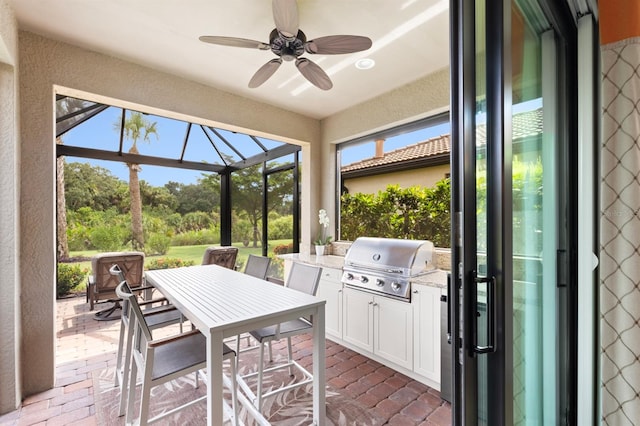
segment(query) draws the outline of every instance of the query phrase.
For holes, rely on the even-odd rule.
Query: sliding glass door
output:
[[[513,425],[567,424],[574,415],[575,373],[569,366],[575,361],[576,351],[574,253],[576,205],[574,144],[575,113],[571,101],[576,98],[575,83],[569,76],[575,69],[572,21],[561,3],[541,0],[459,0],[452,3],[452,99],[454,247],[454,276],[452,280],[450,312],[455,325],[452,330],[454,346],[454,420],[457,425]]]

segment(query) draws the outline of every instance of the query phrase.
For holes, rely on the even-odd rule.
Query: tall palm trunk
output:
[[[135,250],[144,250],[144,240],[143,225],[142,206],[138,173],[141,169],[139,164],[134,164],[128,163],[129,173],[130,207],[132,229],[132,245]],[[124,136],[132,141],[132,145],[128,152],[135,155],[139,154],[137,147],[137,141],[141,138],[142,141],[148,142],[150,135],[154,134],[157,136],[156,122],[151,123],[139,112],[132,112],[128,120],[125,121],[124,129],[120,128],[120,123],[116,123],[114,127],[123,132]]]
[[[142,215],[142,207],[139,181],[138,177],[139,165],[135,164],[128,164],[129,170],[130,209],[132,228],[132,245],[135,250],[144,250],[144,237]]]
[[[56,165],[57,169],[56,181],[57,193],[56,207],[57,211],[57,259],[59,260],[69,258],[69,253],[67,235],[66,202],[65,196],[64,173],[64,157],[57,157]],[[61,145],[63,142],[61,138],[57,138],[56,143]]]

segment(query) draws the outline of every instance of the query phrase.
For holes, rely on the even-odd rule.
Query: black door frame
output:
[[[454,425],[475,425],[478,408],[478,356],[473,349],[477,337],[474,329],[460,324],[474,324],[476,316],[476,287],[472,277],[477,266],[476,246],[463,241],[476,241],[476,191],[474,174],[465,172],[476,168],[475,136],[476,80],[475,0],[451,0],[450,4],[452,159],[452,271],[449,310],[451,321],[451,346],[453,365],[452,421]],[[510,219],[512,215],[511,199],[511,2],[507,0],[486,0],[486,26],[487,180],[487,228],[492,236],[487,240],[488,276],[495,277],[495,352],[481,355],[487,358],[489,388],[493,392],[487,403],[487,425],[507,425],[513,422],[513,380],[512,373],[513,355],[512,300],[512,232]],[[566,399],[565,424],[575,424],[577,417],[577,372],[573,366],[577,365],[577,219],[577,166],[567,177],[566,210],[558,213],[566,220],[565,250],[569,267],[558,269],[558,281],[566,287],[567,306],[566,311],[567,342],[560,360],[566,369],[566,381],[559,396]],[[577,28],[566,3],[555,0],[538,0],[556,33],[559,92],[558,111],[564,123],[562,136],[567,142],[564,152],[566,164],[577,164]]]

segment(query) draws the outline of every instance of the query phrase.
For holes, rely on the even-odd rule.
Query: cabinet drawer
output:
[[[341,279],[342,275],[342,271],[338,269],[330,268],[323,267],[321,278],[326,280],[339,282]]]

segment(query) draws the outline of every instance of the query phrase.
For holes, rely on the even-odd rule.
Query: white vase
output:
[[[317,256],[322,256],[325,254],[325,250],[326,246],[324,245],[315,245],[315,252]]]

